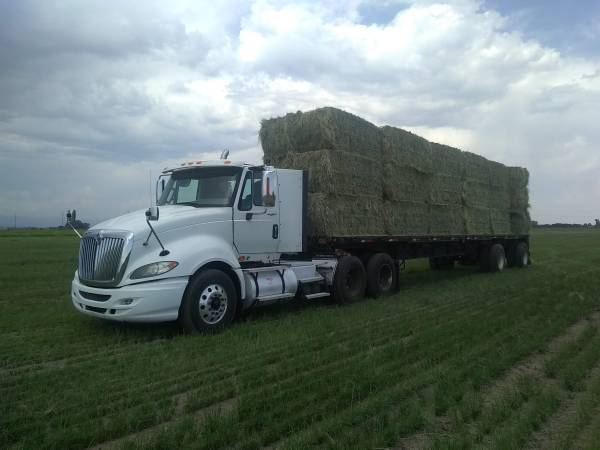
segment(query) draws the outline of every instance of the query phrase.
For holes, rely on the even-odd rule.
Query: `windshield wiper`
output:
[[[191,202],[184,202],[176,203],[176,205],[181,205],[192,206],[198,208],[200,208],[200,204],[197,202],[193,202],[189,201]]]

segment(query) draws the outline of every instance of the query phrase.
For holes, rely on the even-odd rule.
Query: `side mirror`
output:
[[[276,172],[267,170],[263,172],[262,187],[262,202],[263,206],[268,207],[274,207],[276,200],[275,190],[276,186]]]
[[[164,190],[166,185],[165,178],[166,178],[171,175],[167,175],[163,174],[158,179],[156,185],[156,201],[158,202],[160,199]]]
[[[153,206],[147,209],[145,213],[145,214],[148,221],[157,221],[159,218],[159,209],[157,206]]]

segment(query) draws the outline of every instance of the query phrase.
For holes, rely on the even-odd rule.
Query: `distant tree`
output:
[[[600,219],[595,219],[595,227],[600,228]]]

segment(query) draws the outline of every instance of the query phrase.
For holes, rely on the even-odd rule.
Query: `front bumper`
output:
[[[81,283],[76,275],[72,282],[71,293],[73,305],[78,311],[91,316],[118,321],[141,322],[159,322],[177,320],[179,308],[188,281],[188,277],[171,278],[115,288],[96,288],[87,286]]]

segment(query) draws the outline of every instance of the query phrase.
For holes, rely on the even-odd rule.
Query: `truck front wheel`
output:
[[[222,271],[214,269],[209,269],[198,274],[191,279],[181,304],[179,316],[179,321],[183,329],[188,333],[199,332],[215,332],[221,330],[231,322],[235,316],[238,303],[237,292],[231,279]]]
[[[367,295],[374,298],[391,293],[395,288],[397,280],[397,275],[393,259],[387,253],[377,253],[369,258],[366,269],[367,277]]]
[[[338,261],[333,282],[333,298],[336,303],[343,304],[349,304],[364,297],[366,286],[366,271],[360,259],[355,256],[342,256]]]

